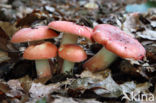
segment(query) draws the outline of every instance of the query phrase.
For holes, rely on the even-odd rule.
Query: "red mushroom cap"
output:
[[[53,44],[50,42],[44,42],[44,43],[37,45],[32,45],[30,46],[24,51],[23,58],[30,60],[45,59],[53,58],[54,57],[57,55],[57,47]]]
[[[48,28],[48,26],[38,26],[38,27],[31,29],[33,28],[24,28],[16,32],[13,36],[11,40],[11,42],[15,43],[24,42],[31,41],[40,40],[52,38],[57,36],[59,35],[55,33],[55,32]]]
[[[82,50],[84,49],[80,47],[80,46],[72,44],[65,44],[61,46],[58,51],[60,57],[66,60],[73,62],[80,62],[86,59],[87,57],[87,56],[84,50]]]
[[[76,24],[72,22],[64,21],[54,21],[50,23],[49,24],[48,26],[53,29],[57,31],[68,33],[75,35],[86,37],[86,38],[91,39],[92,31],[92,29],[88,27],[84,26],[81,26]]]
[[[135,39],[118,28],[114,26],[107,24],[101,24],[99,25],[98,25],[94,28],[93,33],[93,39],[97,42],[105,46],[105,48],[106,48],[110,51],[111,51],[116,54],[123,58],[132,58],[136,60],[142,59],[145,55],[145,50],[143,46]]]

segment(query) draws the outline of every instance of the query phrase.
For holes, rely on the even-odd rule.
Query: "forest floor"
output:
[[[154,2],[156,4],[154,0],[147,3],[146,0],[139,0],[139,2],[135,0],[0,0],[0,103],[156,103],[156,8],[153,7]],[[60,71],[61,65],[59,65],[62,60],[58,56],[55,58],[48,61],[51,63],[53,76],[50,78],[43,78],[41,79],[37,78],[34,61],[26,60],[22,58],[23,51],[28,45],[28,43],[18,43],[16,44],[9,42],[15,32],[25,27],[34,27],[40,25],[45,25],[56,20],[64,20],[69,21],[92,28],[98,24],[110,24],[118,27],[122,30],[134,37],[143,45],[146,50],[146,57],[142,60],[137,61],[124,59],[119,57],[107,68],[101,71],[93,73],[87,70],[84,70],[83,65],[86,61],[97,53],[103,46],[94,42],[89,42],[84,38],[79,38],[79,42],[77,44],[82,46],[86,52],[88,57],[84,62],[79,63],[75,63],[73,76],[61,74]],[[61,34],[59,37],[53,39],[47,40],[55,44],[59,47],[61,38]],[[136,3],[139,4],[144,4],[143,7],[131,5]],[[140,98],[144,95],[144,98]]]

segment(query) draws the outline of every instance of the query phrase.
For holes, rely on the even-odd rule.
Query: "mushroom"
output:
[[[29,42],[31,43],[35,41],[37,43],[38,40],[40,40],[52,38],[57,36],[59,35],[54,32],[55,31],[50,30],[48,26],[37,26],[39,27],[31,28],[24,28],[16,32],[13,36],[11,40],[11,42],[16,43],[25,42]],[[46,76],[48,76],[46,77],[51,76],[51,72],[50,68],[49,63],[47,59],[43,59],[45,60],[38,60],[34,63],[36,63],[36,68],[38,75],[39,78],[41,78]],[[49,74],[45,75],[48,71],[49,71]],[[33,53],[37,53],[40,51],[37,51]],[[41,70],[41,68],[42,67],[45,69]],[[41,47],[45,47],[43,46],[45,45],[41,46]],[[44,52],[42,51],[44,53],[45,53],[46,49]],[[39,72],[42,71],[42,73]],[[49,68],[47,68],[48,66]],[[44,72],[45,70],[45,74]]]
[[[146,52],[143,46],[135,39],[118,28],[114,26],[107,24],[98,24],[93,30],[93,39],[100,44],[102,44],[104,47],[95,55],[87,61],[85,62],[83,66],[84,68],[94,72],[97,71],[101,70],[107,67],[114,61],[117,56],[117,55],[121,57],[122,58],[132,59],[137,60],[141,60],[145,56],[145,52]]]
[[[29,42],[36,41],[46,39],[52,38],[58,36],[58,34],[57,34],[53,31],[48,28],[48,26],[37,26],[39,27],[31,28],[25,28],[21,29],[14,34],[11,40],[11,42],[16,43],[24,42],[28,42],[31,41]]]
[[[50,67],[49,63],[47,59],[49,59],[55,57],[57,54],[57,47],[53,44],[49,42],[45,42],[37,45],[31,45],[24,51],[23,58],[30,60],[35,60],[37,72],[38,77],[42,78],[43,77],[50,76],[51,74]]]
[[[61,43],[61,45],[66,44],[76,44],[77,42],[78,36],[82,36],[87,38],[90,39],[91,39],[92,31],[92,29],[88,27],[84,26],[81,26],[76,24],[72,22],[64,21],[52,21],[48,26],[52,29],[56,30],[57,31],[63,32],[64,33]],[[64,60],[63,67],[62,69],[65,69],[61,71],[64,73],[65,72],[71,72],[74,65],[74,63],[69,61]]]
[[[75,63],[69,63],[72,62],[79,62],[84,61],[87,57],[86,52],[83,50],[84,49],[79,46],[74,44],[65,44],[61,45],[61,46],[58,51],[59,56],[67,61],[71,61],[63,64],[65,65],[62,66],[66,66],[62,68],[66,68],[62,70],[64,71],[62,72],[72,74],[72,68],[71,70],[70,68],[71,71],[69,71],[68,66],[71,65],[72,65],[73,68],[74,64]]]

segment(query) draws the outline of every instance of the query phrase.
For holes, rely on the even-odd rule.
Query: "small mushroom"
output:
[[[94,72],[97,71],[101,70],[107,67],[114,61],[117,56],[117,55],[121,57],[122,58],[132,59],[137,60],[141,60],[145,56],[145,52],[146,52],[143,46],[135,39],[118,28],[114,26],[107,24],[100,24],[95,27],[93,31],[93,39],[100,44],[102,44],[104,47],[95,55],[87,61],[85,63],[83,66],[84,66],[84,68]]]
[[[72,74],[72,68],[71,70],[70,68],[71,71],[69,71],[69,68],[68,69],[69,65],[70,65],[74,66],[74,61],[75,62],[79,62],[84,61],[87,57],[86,52],[83,50],[84,49],[79,46],[74,44],[64,44],[63,46],[62,44],[58,51],[59,56],[67,61],[64,62],[68,61],[72,62],[73,62],[73,63],[68,64],[68,62],[66,64],[65,62],[63,66],[66,66],[62,68],[66,68],[62,70],[64,71],[62,72]]]
[[[37,26],[39,27],[31,28],[24,28],[16,32],[13,36],[11,40],[11,42],[16,43],[26,42],[30,42],[30,44],[35,41],[36,43],[39,40],[47,39],[52,38],[58,36],[58,34],[57,34],[53,31],[51,29],[50,30],[48,26]],[[38,75],[39,78],[41,78],[45,76],[49,77],[51,76],[51,72],[50,67],[47,59],[43,59],[45,60],[37,60],[36,63],[36,68]],[[33,53],[37,53],[40,51],[37,51]],[[41,71],[41,66],[44,69],[42,70]],[[45,52],[47,50],[43,51],[44,54]],[[49,74],[46,73],[49,71]],[[39,72],[42,71],[42,73]],[[45,46],[40,46],[43,47]],[[40,56],[42,56],[41,54]],[[47,68],[48,66],[49,68]],[[45,74],[44,72],[45,70]],[[46,74],[48,75],[45,75]]]
[[[91,39],[92,31],[92,29],[88,27],[84,26],[81,26],[76,24],[72,22],[64,21],[52,21],[48,26],[52,29],[56,30],[57,31],[63,32],[64,33],[61,43],[61,45],[68,44],[76,44],[77,42],[78,36],[82,36],[87,38],[90,39]],[[63,67],[62,69],[65,69],[61,71],[64,73],[65,72],[71,72],[74,65],[74,63],[69,61],[64,60]],[[69,64],[68,66],[66,65]]]
[[[35,60],[36,67],[37,71],[37,74],[39,78],[45,77],[51,75],[50,67],[49,63],[47,59],[49,59],[55,57],[57,54],[57,47],[53,44],[49,42],[44,42],[44,43],[36,45],[31,45],[24,51],[23,58],[30,60]]]

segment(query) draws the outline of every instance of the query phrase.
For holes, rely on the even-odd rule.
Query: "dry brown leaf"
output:
[[[26,27],[24,26],[28,27],[33,23],[38,20],[44,20],[45,19],[50,15],[46,12],[45,12],[38,10],[34,10],[32,13],[28,14],[24,17],[20,19],[17,20],[16,25],[17,27],[21,27],[19,26],[24,27]]]
[[[0,81],[0,91],[3,91],[1,92],[6,93],[10,91],[11,90],[9,86],[8,87],[7,83]]]
[[[8,22],[0,21],[0,26],[3,30],[3,32],[4,30],[6,34],[11,38],[14,33],[19,29],[15,27],[15,25]]]

